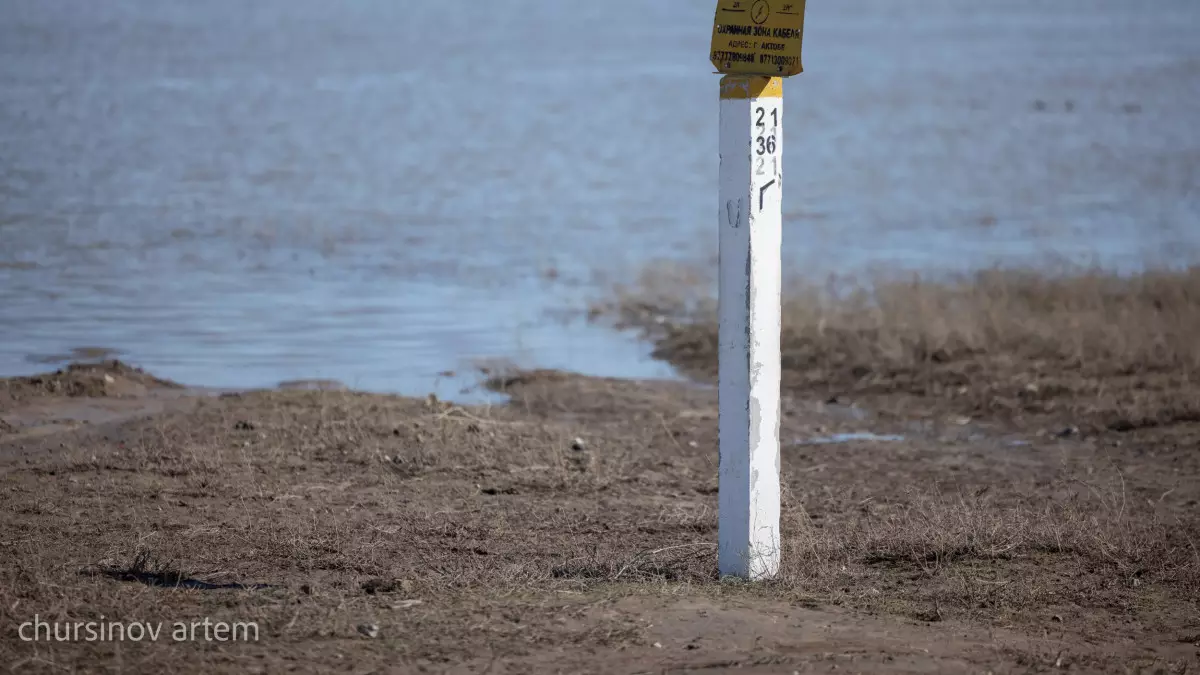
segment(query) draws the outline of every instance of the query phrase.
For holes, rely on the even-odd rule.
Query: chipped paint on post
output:
[[[782,128],[782,78],[728,75],[721,79],[720,115],[719,286],[719,573],[755,580],[773,578],[779,567],[780,468],[779,463]]]

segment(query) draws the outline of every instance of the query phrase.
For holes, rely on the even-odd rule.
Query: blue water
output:
[[[105,0],[0,0],[0,374],[33,372],[76,347],[104,347],[165,377],[215,387],[269,386],[284,380],[325,377],[370,390],[457,396],[480,359],[617,376],[671,376],[636,340],[577,317],[585,303],[658,259],[707,262],[715,252],[716,82],[706,57],[714,3],[673,0],[570,3],[518,0],[411,2]],[[1113,0],[992,0],[898,3],[891,0],[809,3],[804,74],[785,85],[785,266],[791,274],[820,275],[886,268],[956,269],[1059,255],[1123,268],[1195,260],[1200,225],[1200,2],[1158,0],[1149,7]]]
[[[887,434],[881,435],[869,432],[850,432],[846,433],[837,433],[826,436],[822,436],[805,439],[798,438],[794,441],[793,445],[818,445],[841,444],[859,441],[892,442],[899,442],[904,440],[904,436]]]

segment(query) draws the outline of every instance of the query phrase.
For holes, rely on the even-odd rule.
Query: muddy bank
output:
[[[1015,430],[914,427],[897,438],[873,438],[876,420],[792,389],[783,406],[784,570],[779,580],[757,586],[720,581],[716,573],[716,392],[687,384],[596,379],[555,372],[524,372],[492,378],[512,399],[502,406],[455,406],[436,400],[335,391],[270,391],[209,396],[37,434],[26,426],[0,435],[0,537],[9,559],[0,569],[0,661],[34,672],[76,667],[93,672],[357,672],[380,668],[432,672],[823,672],[1185,672],[1200,665],[1200,556],[1197,552],[1200,455],[1193,444],[1167,443],[1150,427],[1131,429],[1116,442],[1084,433],[1056,438]],[[259,639],[219,645],[202,641],[27,643],[15,631],[36,615],[50,621],[126,620],[254,622]],[[61,396],[0,403],[0,419],[19,420],[22,407],[78,401]],[[165,389],[113,400],[152,402]]]
[[[1200,666],[1200,424],[1196,412],[1200,273],[1189,270],[1127,277],[994,272],[950,283],[888,282],[868,288],[789,292],[785,312],[782,446],[784,566],[779,579],[758,586],[719,580],[716,567],[717,418],[715,390],[697,384],[591,378],[555,371],[487,372],[487,386],[509,397],[503,405],[459,406],[437,400],[314,388],[217,394],[198,392],[117,362],[75,366],[44,375],[0,381],[1,538],[13,562],[0,570],[0,660],[36,671],[75,666],[93,671],[352,672],[385,667],[432,672],[794,672],[1189,672]],[[691,286],[630,288],[605,310],[646,330],[661,355],[704,381],[715,373],[713,308]],[[253,622],[260,637],[216,650],[204,640],[133,645],[79,641],[34,644],[20,640],[15,628],[35,615],[53,621],[124,620]]]
[[[181,389],[181,385],[149,374],[139,368],[130,366],[118,360],[109,360],[96,363],[78,362],[53,372],[24,377],[13,377],[0,380],[0,406],[10,406],[35,399],[59,397],[68,398],[96,398],[142,396],[155,389]]]

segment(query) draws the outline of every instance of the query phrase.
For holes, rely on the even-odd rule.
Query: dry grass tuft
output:
[[[1051,271],[997,269],[945,280],[877,278],[869,284],[793,285],[784,293],[782,347],[785,388],[798,392],[860,396],[906,395],[910,400],[939,399],[963,414],[1014,417],[1070,413],[1101,427],[1122,430],[1200,421],[1200,398],[1178,394],[1194,386],[1200,361],[1200,266],[1181,270],[1155,270],[1124,276],[1096,269]],[[616,301],[598,310],[615,314],[623,324],[644,328],[656,342],[655,354],[700,377],[715,378],[717,343],[715,303],[703,296],[687,274],[660,273],[618,291]]]
[[[780,585],[792,592],[823,600],[834,598],[853,606],[872,609],[900,608],[914,616],[936,606],[941,619],[952,616],[998,622],[1011,621],[1014,614],[1030,614],[1070,606],[1073,612],[1098,611],[1131,604],[1141,588],[1169,588],[1183,607],[1200,599],[1200,555],[1194,545],[1200,532],[1195,522],[1161,517],[1144,507],[1114,512],[1097,503],[1095,496],[1083,496],[1007,507],[969,497],[940,498],[914,493],[909,499],[890,508],[837,522],[837,527],[814,527],[800,515],[792,513],[798,536],[789,543]]]

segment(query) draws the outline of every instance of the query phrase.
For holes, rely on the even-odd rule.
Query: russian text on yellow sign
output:
[[[803,70],[801,58],[805,0],[718,0],[709,59],[720,73],[731,74],[766,75],[785,77],[800,74]]]

